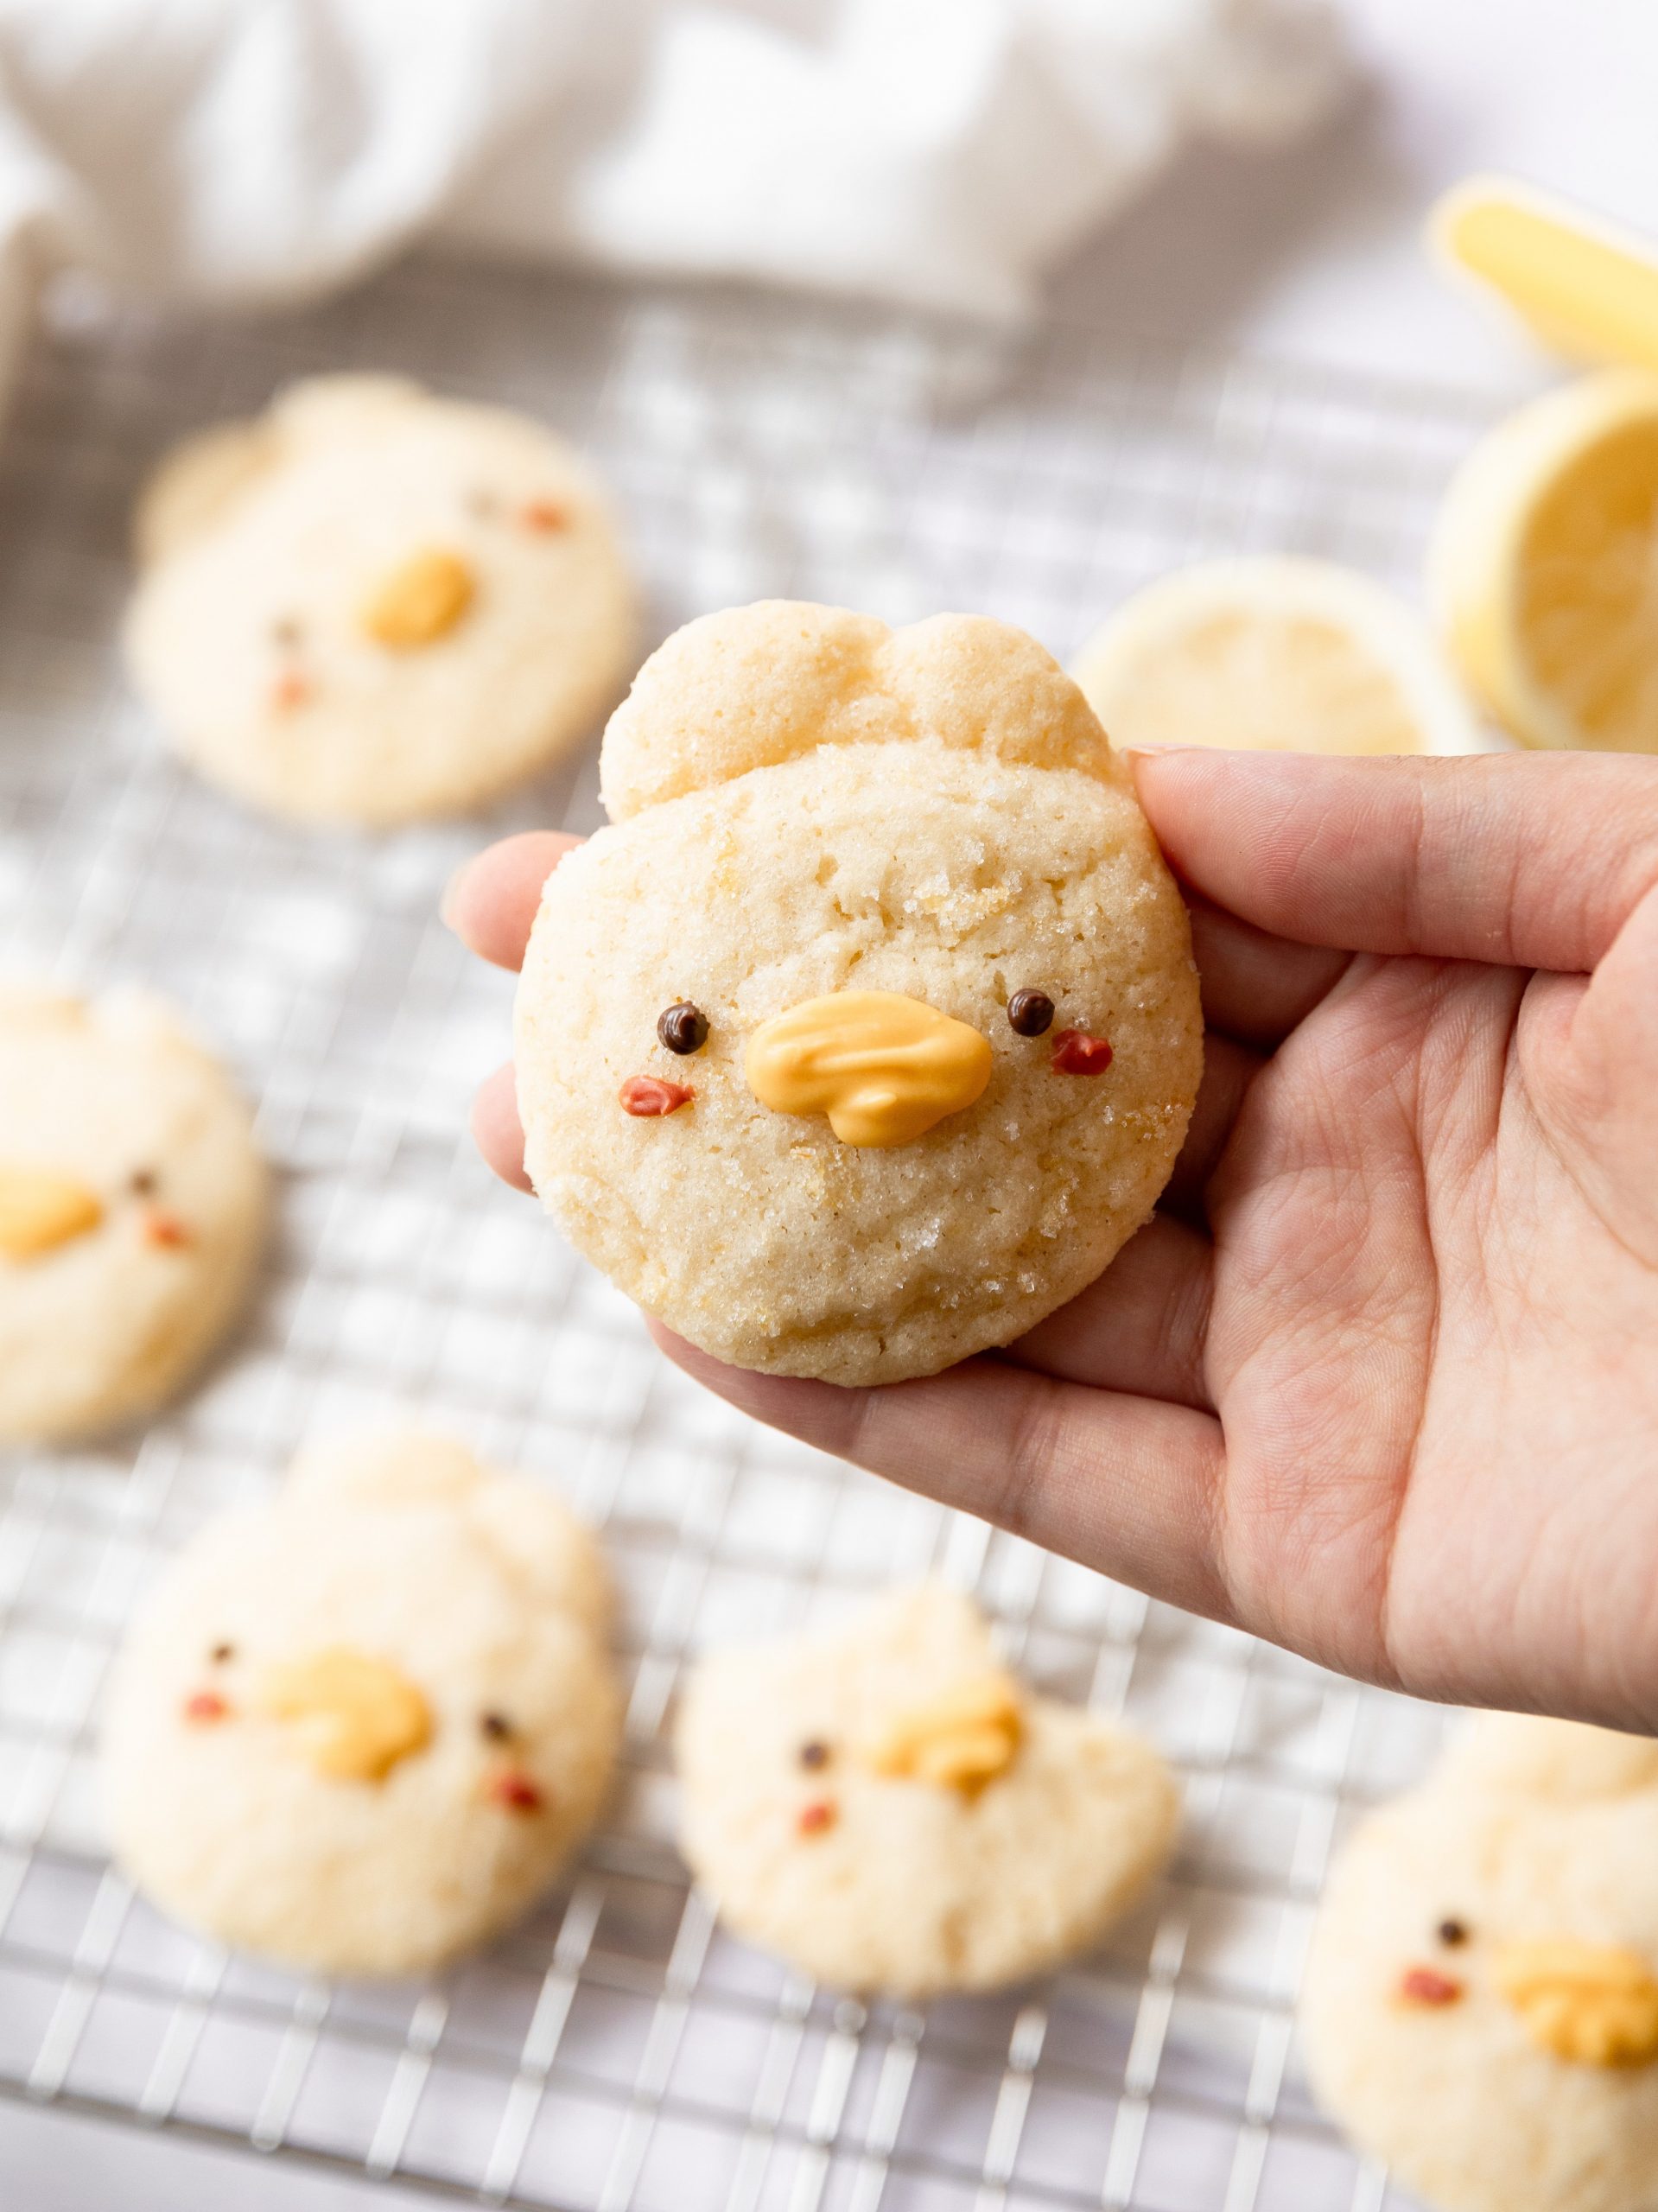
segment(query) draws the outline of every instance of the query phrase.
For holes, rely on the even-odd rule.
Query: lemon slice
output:
[[[1631,364],[1658,370],[1658,253],[1650,243],[1547,194],[1499,177],[1476,177],[1454,188],[1437,204],[1429,219],[1428,241],[1444,261],[1494,288],[1546,343],[1571,356],[1596,362]]]
[[[1079,653],[1071,671],[1116,746],[1192,744],[1229,748],[1360,754],[1476,752],[1487,748],[1426,626],[1388,592],[1360,575],[1331,564],[1285,557],[1256,557],[1201,564],[1160,579],[1121,607]]]
[[[1513,734],[1531,746],[1658,753],[1658,374],[1632,369],[1603,371],[1542,397],[1506,419],[1476,448],[1454,478],[1439,520],[1429,563],[1429,593],[1450,652],[1470,684]]]

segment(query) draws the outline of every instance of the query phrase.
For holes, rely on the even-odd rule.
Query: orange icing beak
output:
[[[854,1147],[891,1147],[907,1143],[977,1100],[989,1082],[993,1048],[981,1033],[914,998],[890,992],[847,990],[802,1002],[760,1025],[745,1048],[745,1071],[751,1090],[766,1107],[792,1116],[824,1112],[837,1139]]]

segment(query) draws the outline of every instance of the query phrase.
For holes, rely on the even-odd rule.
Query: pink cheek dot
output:
[[[488,1794],[492,1800],[511,1810],[528,1814],[542,1808],[543,1798],[541,1791],[530,1777],[518,1770],[508,1770],[493,1778],[488,1788]]]
[[[1399,1998],[1405,2003],[1417,2006],[1439,2007],[1456,2002],[1463,1994],[1462,1983],[1427,1967],[1413,1967],[1402,1974],[1398,1989]]]
[[[1079,1075],[1098,1075],[1110,1067],[1114,1057],[1112,1046],[1104,1039],[1077,1029],[1065,1029],[1055,1038],[1051,1065],[1056,1072]]]
[[[226,1718],[231,1711],[227,1702],[215,1693],[209,1691],[194,1693],[184,1701],[183,1713],[185,1719],[194,1723],[203,1724],[213,1723]]]
[[[312,696],[314,688],[309,679],[296,671],[285,671],[277,677],[271,686],[270,701],[272,707],[280,711],[293,711],[307,704]]]
[[[837,1817],[837,1808],[831,1801],[816,1800],[809,1802],[801,1808],[797,1817],[797,1828],[804,1837],[824,1833],[835,1826]]]
[[[146,1242],[154,1248],[179,1249],[187,1248],[194,1241],[188,1228],[174,1215],[157,1210],[150,1212],[145,1219],[143,1233]]]
[[[645,1118],[666,1116],[689,1103],[694,1096],[694,1088],[653,1077],[634,1076],[625,1080],[618,1093],[624,1110],[631,1116]]]
[[[569,518],[567,511],[556,502],[543,499],[530,502],[520,511],[520,521],[525,529],[542,533],[551,533],[562,531],[568,526]]]

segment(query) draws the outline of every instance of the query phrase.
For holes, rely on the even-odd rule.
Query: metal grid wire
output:
[[[491,820],[378,840],[300,835],[238,813],[170,766],[121,686],[114,649],[131,494],[146,465],[181,429],[259,404],[288,375],[337,365],[390,366],[533,409],[585,442],[619,491],[659,632],[703,607],[772,593],[850,601],[895,619],[964,605],[1020,621],[1065,654],[1116,599],[1163,567],[1210,552],[1275,548],[1332,556],[1411,587],[1434,498],[1483,413],[1474,402],[1228,359],[1171,361],[1074,328],[1026,346],[733,296],[628,292],[416,264],[322,314],[257,326],[165,327],[69,301],[32,361],[0,464],[0,961],[91,984],[138,978],[171,993],[245,1075],[283,1182],[280,1249],[245,1333],[191,1401],[143,1433],[96,1451],[20,1458],[0,1476],[0,2091],[480,2198],[581,2212],[965,2212],[1102,2205],[1198,2212],[1382,2205],[1386,2192],[1311,2112],[1290,2058],[1290,2012],[1312,1899],[1346,1808],[1412,1777],[1438,1732],[1433,1716],[1204,1624],[765,1433],[698,1394],[654,1357],[632,1311],[564,1249],[534,1208],[492,1184],[461,1135],[468,1090],[505,1050],[510,985],[466,960],[435,920],[435,896],[454,861],[502,827],[597,818],[592,757]],[[502,1948],[429,1986],[321,1986],[218,1954],[154,1916],[101,1859],[92,1758],[101,1680],[134,1592],[209,1512],[270,1485],[308,1432],[395,1404],[453,1427],[487,1455],[545,1473],[602,1529],[624,1597],[623,1659],[632,1683],[626,1785],[569,1883]],[[1036,1681],[1147,1729],[1184,1770],[1190,1812],[1171,1878],[1101,1955],[1026,1992],[914,2011],[840,2000],[721,1936],[674,1856],[664,1724],[685,1655],[931,1567],[976,1591]]]

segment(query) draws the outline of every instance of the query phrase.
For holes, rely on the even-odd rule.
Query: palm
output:
[[[1570,1700],[1565,1676],[1594,1609],[1617,1616],[1630,1677],[1658,1678],[1649,1573],[1617,1599],[1621,1559],[1658,1560],[1658,1492],[1650,1481],[1658,1421],[1638,1364],[1613,1357],[1614,1339],[1642,1309],[1648,1350],[1658,1341],[1658,1280],[1602,1221],[1569,1164],[1573,1146],[1556,1108],[1567,1016],[1583,986],[1511,969],[1413,960],[1357,961],[1252,1081],[1206,1194],[1215,1261],[1204,1371],[1226,1440],[1216,1539],[1233,1609],[1267,1633],[1345,1669],[1432,1693],[1519,1701],[1525,1681]],[[1620,1688],[1610,1674],[1594,1688],[1598,1710]]]
[[[1166,1205],[1095,1286],[1014,1347],[925,1381],[864,1392],[740,1373],[664,1337],[683,1365],[757,1415],[1191,1608],[1234,1621],[1345,1670],[1427,1694],[1658,1727],[1658,763],[1580,759],[1421,765],[1184,754],[1140,763],[1140,789],[1160,837],[1194,893],[1194,936],[1210,1033],[1204,1091]],[[484,857],[461,887],[454,918],[479,950],[516,963],[553,847],[533,839]],[[480,1101],[480,1139],[503,1173],[520,1171],[509,1082]]]

